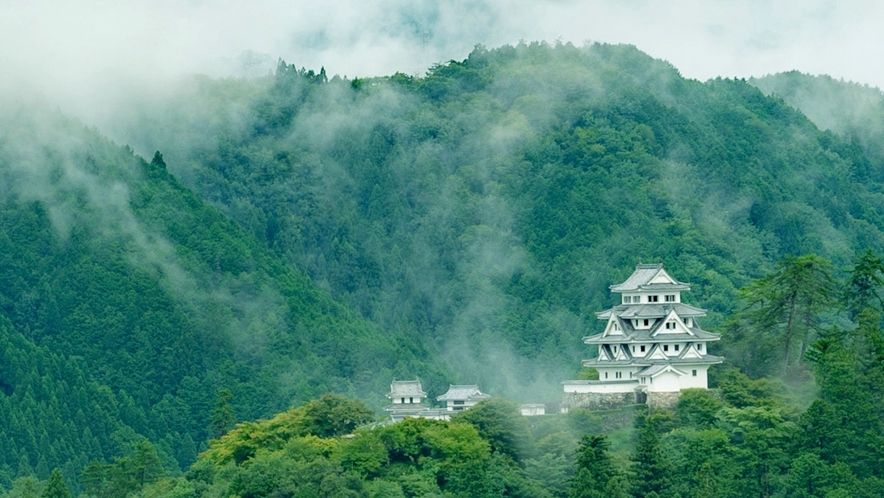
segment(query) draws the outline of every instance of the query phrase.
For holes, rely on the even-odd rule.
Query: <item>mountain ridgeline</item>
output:
[[[196,79],[182,92],[139,113],[118,137],[142,151],[163,147],[175,176],[354,311],[388,331],[416,335],[456,368],[450,381],[481,382],[488,391],[537,400],[573,372],[585,354],[578,339],[597,327],[593,314],[611,304],[607,286],[626,277],[639,259],[664,262],[673,273],[694,286],[688,298],[711,312],[704,325],[713,329],[736,305],[738,288],[766,273],[784,256],[817,253],[845,269],[856,250],[883,246],[879,168],[858,144],[818,129],[806,117],[777,98],[768,98],[746,81],[714,80],[704,83],[683,79],[675,68],[627,46],[595,45],[581,49],[566,45],[525,44],[491,50],[478,47],[467,59],[434,66],[425,77],[396,76],[350,81],[313,73],[281,62],[275,76],[253,81]],[[445,388],[437,379],[428,378],[433,393]]]
[[[267,417],[330,391],[360,398],[379,408],[391,379],[420,377],[431,396],[443,393],[449,383],[481,383],[484,392],[526,401],[556,400],[562,379],[574,378],[587,351],[579,339],[599,329],[593,314],[612,304],[606,287],[627,277],[639,260],[664,262],[673,275],[693,285],[688,301],[710,311],[703,328],[717,331],[739,306],[739,289],[774,270],[786,256],[815,253],[845,272],[861,249],[884,253],[884,157],[873,144],[821,129],[779,97],[769,97],[744,80],[684,80],[675,68],[627,46],[535,44],[475,49],[467,59],[433,66],[426,75],[346,80],[280,63],[274,75],[249,80],[195,78],[161,99],[133,102],[105,132],[117,142],[41,106],[4,106],[0,121],[0,415],[0,487],[31,473],[44,480],[58,467],[68,483],[77,483],[90,460],[112,461],[149,439],[169,473],[189,467],[218,427],[218,415],[230,409],[236,421]],[[717,352],[755,376],[779,374],[777,362],[760,363],[726,332]]]
[[[828,130],[844,137],[846,141],[859,144],[870,158],[870,167],[861,169],[862,179],[874,182],[879,181],[884,171],[880,168],[884,161],[884,100],[884,95],[880,89],[854,83],[836,80],[828,76],[812,76],[793,71],[758,78],[752,78],[751,83],[767,94],[781,98],[790,105],[800,110],[822,130]]]

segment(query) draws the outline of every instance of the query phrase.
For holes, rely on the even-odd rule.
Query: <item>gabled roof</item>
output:
[[[642,359],[646,361],[658,360],[661,361],[669,361],[670,357],[664,353],[660,344],[655,344],[646,355]]]
[[[614,361],[628,361],[632,359],[632,355],[630,353],[628,347],[624,346],[616,347],[618,346],[612,346],[617,349],[613,354]],[[609,346],[607,347],[613,347]]]
[[[422,391],[422,387],[420,381],[416,379],[411,381],[392,381],[391,386],[391,392],[387,396],[388,398],[413,397],[419,396],[420,397],[425,397],[427,396],[426,392]]]
[[[608,348],[607,345],[601,345],[599,348],[599,355],[597,359],[599,361],[611,361],[612,359]]]
[[[661,340],[671,337],[687,335],[694,337],[695,335],[689,327],[687,327],[675,312],[671,311],[666,317],[658,322],[651,333],[651,337],[662,336]],[[667,329],[664,325],[668,322],[672,322],[676,328],[673,329]]]
[[[611,292],[624,292],[659,289],[660,290],[690,290],[690,285],[685,283],[679,282],[670,276],[663,268],[663,264],[638,264],[634,272],[623,283],[610,286]]]
[[[624,336],[616,336],[597,334],[583,338],[584,344],[620,344],[641,343],[664,342],[697,342],[716,341],[720,339],[720,334],[708,332],[696,327],[690,327],[690,333],[679,332],[653,336],[654,331],[663,324],[657,324],[653,327],[648,329],[634,329],[625,321],[624,332]]]
[[[678,356],[678,359],[682,360],[697,359],[703,359],[704,355],[697,350],[694,343],[689,343]]]
[[[437,401],[458,400],[477,400],[490,398],[490,396],[480,392],[477,385],[450,385],[449,390],[443,395],[437,397]]]
[[[600,362],[626,362],[631,361],[633,357],[627,346],[614,346],[606,344],[599,347],[599,355],[596,360]]]
[[[609,321],[602,335],[605,337],[614,336],[622,336],[626,335],[624,325],[618,317],[612,316]]]
[[[680,376],[685,376],[688,374],[676,368],[669,364],[656,364],[658,365],[653,365],[645,369],[638,372],[638,376],[644,376],[655,377],[664,373],[669,372],[673,372]]]

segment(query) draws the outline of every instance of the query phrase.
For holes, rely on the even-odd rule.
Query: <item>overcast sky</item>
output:
[[[53,95],[67,96],[164,81],[173,76],[196,71],[215,75],[242,74],[244,66],[263,71],[280,57],[297,65],[351,77],[392,74],[397,71],[416,74],[437,62],[463,58],[479,43],[492,47],[521,40],[560,40],[580,45],[587,41],[633,44],[653,56],[673,63],[684,76],[704,80],[714,76],[747,77],[794,69],[884,87],[884,2],[868,1],[684,0],[680,1],[464,0],[333,0],[308,2],[299,0],[0,0],[0,86],[22,85]]]

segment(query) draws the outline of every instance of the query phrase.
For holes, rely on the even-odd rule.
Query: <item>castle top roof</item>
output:
[[[661,291],[672,290],[690,290],[690,284],[679,282],[670,276],[663,268],[663,264],[638,264],[634,272],[623,283],[610,286],[610,291],[618,293],[640,291],[652,291],[657,290]]]

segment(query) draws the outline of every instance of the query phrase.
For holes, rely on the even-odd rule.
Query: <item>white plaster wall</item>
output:
[[[630,348],[631,356],[640,358],[646,356],[652,347],[652,344],[641,344],[636,344],[634,353]],[[643,353],[641,350],[641,345],[645,345],[645,350]]]
[[[681,390],[681,385],[679,375],[673,372],[665,372],[653,378],[653,382],[649,384],[646,384],[649,392],[672,392]]]
[[[708,380],[707,375],[708,367],[707,365],[697,366],[688,366],[679,367],[688,374],[680,379],[681,381],[681,389],[694,388],[708,388]],[[695,378],[692,374],[692,370],[697,370],[697,375]]]
[[[637,377],[636,379],[606,383],[601,382],[585,383],[576,383],[577,381],[570,385],[567,380],[564,386],[564,392],[569,393],[627,393],[632,392],[639,385]]]

